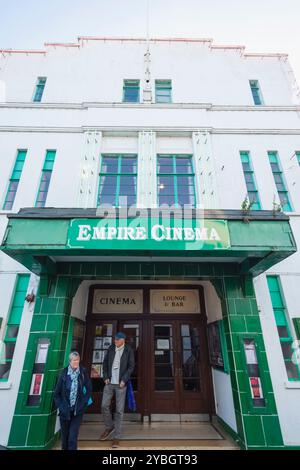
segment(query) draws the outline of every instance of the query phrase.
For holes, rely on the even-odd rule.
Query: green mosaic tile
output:
[[[255,316],[250,316],[252,317],[245,317],[246,322],[246,326],[247,332],[256,333],[262,332],[261,331],[261,326],[259,317]]]
[[[21,392],[19,391],[16,402],[15,409],[15,413],[16,415],[20,415],[23,413],[24,407],[24,398],[28,396],[28,387],[26,387],[25,390],[25,392]],[[26,392],[26,396],[25,394]]]
[[[245,392],[250,393],[249,388],[249,379],[247,373],[246,375],[246,371],[238,371],[237,374],[237,379],[239,387],[239,390]]]
[[[243,441],[245,437],[244,436],[243,420],[242,417],[241,413],[238,411],[236,411],[236,421],[238,434],[242,440]]]
[[[96,276],[100,276],[102,277],[106,276],[110,276],[111,264],[111,263],[106,262],[102,262],[100,263],[96,263],[96,272],[95,270]]]
[[[70,277],[58,276],[56,284],[55,297],[66,297],[68,294],[69,287],[70,281]]]
[[[283,445],[283,441],[280,426],[279,420],[277,416],[263,416],[262,419],[265,436],[267,443],[268,446],[281,446]]]
[[[264,392],[266,400],[266,403],[268,408],[268,412],[271,414],[277,415],[277,410],[275,398],[274,393],[265,393],[265,390]]]
[[[64,274],[70,274],[70,270],[72,266],[76,263],[58,263],[57,265],[57,269],[59,273]]]
[[[57,309],[58,299],[56,298],[48,297],[44,297],[42,301],[42,305],[41,309],[42,313],[50,314],[55,313],[56,313]]]
[[[181,263],[170,263],[170,274],[173,276],[184,276],[185,271],[184,269],[184,265]]]
[[[228,314],[233,315],[237,314],[236,313],[236,307],[235,300],[233,299],[227,299],[227,304],[226,306]]]
[[[125,267],[125,263],[121,263],[115,262],[117,263],[113,262],[115,263],[111,263],[111,276],[116,277],[124,277],[126,274]]]
[[[41,310],[42,300],[40,296],[37,296],[35,303],[34,312],[34,313],[39,314]]]
[[[45,415],[41,416],[32,416],[31,419],[28,434],[27,442],[27,446],[41,446],[45,444],[46,442],[46,431],[48,423],[48,415]]]
[[[236,370],[243,371],[245,370],[245,366],[244,353],[242,352],[234,352],[235,364],[235,366]]]
[[[249,299],[251,306],[252,314],[255,315],[259,315],[258,309],[257,302],[255,298],[250,298],[252,299]]]
[[[71,310],[72,303],[72,299],[68,298],[59,298],[61,299],[58,299],[56,314],[70,314]]]
[[[126,274],[129,276],[136,276],[140,277],[141,269],[141,267],[140,263],[127,263],[126,266]]]
[[[188,263],[184,264],[184,270],[185,276],[190,277],[190,276],[197,277],[199,276],[199,264],[197,263]]]
[[[32,320],[30,332],[40,332],[45,331],[46,327],[47,319],[47,315],[40,315],[34,314]]]
[[[260,416],[247,416],[243,415],[247,444],[251,446],[265,446],[266,444],[263,430],[262,421]]]
[[[249,396],[247,392],[241,392],[240,390],[239,396],[240,394],[240,399],[242,411],[243,413],[247,413],[249,409]]]
[[[48,370],[47,375],[46,386],[45,390],[48,392],[49,391],[53,391],[56,385],[58,377],[59,374],[57,370]]]
[[[56,315],[50,315],[48,316],[47,331],[50,332],[55,332],[57,333],[62,331],[63,327],[64,315],[60,315],[54,314]]]
[[[241,351],[241,345],[240,336],[238,334],[234,333],[230,334],[232,335],[226,335],[226,341],[228,336],[229,337],[231,338],[232,346],[233,350],[236,351]]]
[[[154,263],[142,263],[141,266],[141,275],[144,276],[154,276],[155,272],[155,268]]]
[[[55,428],[56,420],[57,414],[56,416],[56,411],[53,411],[49,417],[47,429],[46,438],[46,442],[48,442],[52,439],[53,439]]]
[[[229,319],[232,333],[233,332],[237,332],[241,333],[246,332],[246,325],[245,318],[237,315],[234,316],[230,316],[230,319]]]
[[[81,271],[81,275],[95,276],[95,264],[93,263],[83,263],[82,266]]]
[[[21,446],[25,446],[26,442],[27,434],[30,421],[30,416],[14,416],[11,428],[8,444],[9,447]]]
[[[243,296],[239,278],[231,277],[225,278],[227,277],[224,278],[226,294],[228,298],[242,298]]]
[[[237,315],[252,315],[251,304],[249,300],[250,299],[235,299],[235,310]]]

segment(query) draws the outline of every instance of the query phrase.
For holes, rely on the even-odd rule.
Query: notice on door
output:
[[[179,290],[166,290],[154,289],[150,291],[150,312],[153,313],[200,313],[199,293],[197,289]]]
[[[93,306],[93,313],[143,313],[143,290],[113,289],[97,289],[94,291]]]

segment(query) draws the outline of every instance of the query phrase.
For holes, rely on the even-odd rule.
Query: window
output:
[[[250,80],[249,82],[255,106],[256,105],[262,105],[263,103],[262,97],[258,81],[256,80]]]
[[[50,182],[53,168],[56,154],[56,150],[47,150],[40,183],[38,194],[35,206],[38,207],[44,207],[45,205],[49,187]]]
[[[247,191],[249,200],[252,204],[251,209],[256,210],[260,210],[261,206],[257,189],[256,184],[254,173],[251,162],[250,153],[247,151],[240,151],[240,156],[242,164]]]
[[[10,210],[12,209],[16,194],[21,176],[26,156],[28,150],[18,150],[17,156],[13,171],[10,179],[5,201],[3,206],[3,210]]]
[[[208,345],[209,349],[210,363],[212,367],[221,369],[225,372],[228,372],[228,363],[226,342],[224,329],[223,320],[221,321],[214,322],[207,325],[208,337]]]
[[[41,102],[45,86],[46,82],[47,79],[44,77],[39,77],[37,83],[34,94],[33,101],[36,102]]]
[[[268,151],[268,155],[274,179],[278,194],[283,211],[293,211],[290,200],[288,192],[285,184],[283,172],[282,171],[280,165],[278,153],[275,151]]]
[[[136,201],[137,173],[137,155],[103,155],[102,158],[97,206],[106,204],[115,206],[124,207],[134,205]]]
[[[140,102],[140,81],[138,80],[124,80],[123,91],[123,102],[136,103]]]
[[[158,170],[157,174],[158,194],[158,205],[166,204],[170,206],[180,206],[187,205],[195,207],[196,202],[194,180],[194,175],[193,164],[191,155],[158,155]]]
[[[298,366],[292,361],[293,351],[292,346],[293,340],[287,318],[287,314],[284,299],[281,288],[279,276],[267,276],[267,281],[277,328],[286,369],[289,380],[300,380],[300,372]]]
[[[9,315],[3,345],[3,350],[1,354],[0,369],[0,381],[7,381],[12,364],[15,347],[24,306],[25,298],[27,292],[30,275],[24,274],[19,274],[17,278],[15,291],[12,306]]]
[[[300,166],[300,151],[297,151],[295,152],[296,156],[299,166]]]
[[[171,98],[172,90],[172,84],[171,80],[155,80],[155,99],[156,103],[171,103],[172,101],[172,96]]]

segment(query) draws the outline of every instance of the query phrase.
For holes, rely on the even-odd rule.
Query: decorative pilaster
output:
[[[98,131],[87,131],[84,135],[84,141],[82,153],[82,158],[80,168],[80,175],[77,199],[77,207],[86,208],[95,206],[97,197],[97,185],[99,166],[101,146],[102,137],[102,133]]]
[[[211,141],[211,134],[206,131],[195,131],[192,135],[194,154],[196,186],[198,189],[198,206],[204,207],[206,209],[218,209],[220,206],[217,188],[216,173]]]
[[[143,131],[139,133],[138,168],[137,195],[137,207],[142,207],[152,208],[157,207],[157,193],[156,170],[156,133],[152,131]]]

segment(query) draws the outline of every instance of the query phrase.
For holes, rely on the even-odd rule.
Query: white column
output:
[[[98,131],[88,131],[84,133],[84,139],[80,169],[79,184],[77,198],[77,207],[87,208],[88,207],[96,207],[96,202],[98,187],[98,177],[100,162],[100,153],[101,149],[102,133]]]
[[[197,195],[197,205],[205,208],[206,209],[216,209],[220,208],[219,197],[217,187],[215,166],[210,133],[206,131],[195,131],[192,136],[194,153],[195,173],[195,179]]]
[[[137,192],[137,207],[143,207],[152,208],[157,207],[157,193],[156,170],[156,133],[152,131],[141,131],[139,134],[138,167]]]

